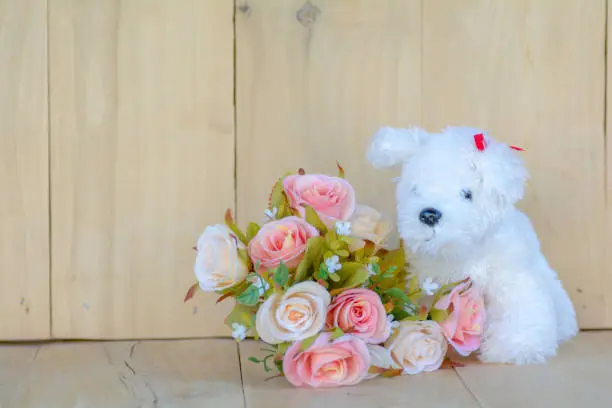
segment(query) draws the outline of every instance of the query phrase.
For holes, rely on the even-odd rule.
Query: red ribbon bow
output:
[[[475,147],[476,145],[477,150],[482,151],[484,151],[486,148],[486,142],[482,133],[474,135]]]
[[[479,134],[474,135],[474,139],[475,145],[478,151],[484,151],[486,148],[486,141],[483,134],[481,133]],[[514,150],[519,151],[523,151],[526,150],[522,148],[517,146],[511,145],[509,147]]]

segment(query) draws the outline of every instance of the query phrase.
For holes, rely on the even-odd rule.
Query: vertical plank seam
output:
[[[246,393],[244,383],[243,367],[242,366],[241,355],[240,346],[239,342],[236,342],[236,348],[238,361],[240,377],[242,393],[243,401],[243,408],[247,408],[247,404]]]
[[[234,194],[233,201],[235,217],[238,221],[238,137],[237,103],[238,98],[237,91],[237,13],[238,9],[237,4],[237,0],[233,0],[233,13],[232,17],[233,31],[233,120],[234,124],[233,128],[234,132],[234,184]],[[244,383],[244,377],[242,363],[241,359],[240,344],[236,341],[236,350],[238,362],[241,386],[243,403],[243,407],[247,408],[246,393]]]
[[[484,406],[477,396],[476,395],[470,388],[464,380],[457,369],[453,367],[453,370],[455,374],[461,383],[468,392],[472,397],[473,399],[480,408],[484,408]]]
[[[237,108],[237,98],[238,100],[237,89],[237,13],[238,9],[236,0],[234,0],[232,13],[233,41],[233,143],[233,149],[234,171],[233,178],[234,176],[233,184],[234,190],[233,203],[235,219],[239,222],[238,217],[238,131]]]
[[[424,17],[425,13],[424,9],[425,7],[424,0],[420,0],[420,51],[419,72],[420,92],[420,96],[419,117],[420,123],[417,125],[421,127],[424,126],[423,118],[424,114],[424,106],[425,82],[423,79],[424,55],[424,44],[425,40],[424,33]]]
[[[603,44],[604,62],[604,69],[603,78],[604,82],[603,115],[603,166],[604,210],[604,234],[603,241],[606,247],[610,237],[609,214],[608,179],[609,179],[608,172],[609,159],[608,158],[608,99],[609,95],[608,82],[608,43],[609,6],[610,8],[609,0],[606,0],[604,4],[605,5],[604,16],[604,40]],[[604,295],[604,307],[605,311],[604,324],[609,325],[612,311],[608,303],[608,299]],[[603,258],[604,265],[608,267],[606,257]]]
[[[52,218],[52,162],[51,112],[51,60],[50,43],[51,27],[50,16],[51,0],[46,0],[46,57],[47,65],[46,69],[47,93],[47,160],[48,204],[48,276],[49,281],[48,286],[49,308],[49,338],[53,339],[53,257],[52,253],[53,249]]]
[[[607,213],[609,199],[608,198],[608,138],[607,136],[608,96],[608,26],[609,0],[605,0],[604,21],[604,44],[603,48],[604,58],[604,72],[603,76],[604,81],[603,122],[603,141],[604,163],[604,191],[605,209]]]

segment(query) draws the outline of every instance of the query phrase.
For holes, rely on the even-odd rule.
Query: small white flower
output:
[[[400,327],[400,322],[396,321],[394,321],[394,316],[390,314],[388,315],[387,316],[387,320],[391,329],[391,333],[393,334],[394,333],[396,329]]]
[[[370,277],[376,275],[376,273],[374,269],[373,264],[369,263],[366,268]]]
[[[440,285],[433,281],[431,277],[427,277],[422,284],[422,288],[427,295],[433,295],[440,287]]]
[[[330,274],[334,273],[342,268],[342,266],[339,262],[339,257],[335,255],[331,257],[326,259],[325,262],[327,269]]]
[[[351,233],[351,223],[347,221],[348,222],[336,222],[335,227],[336,225],[336,233],[339,235],[345,236],[349,236]]]
[[[246,337],[247,328],[243,325],[235,322],[233,323],[232,324],[232,337],[237,341],[241,341],[245,339]]]
[[[269,283],[259,276],[255,276],[251,281],[254,287],[255,286],[259,291],[259,296],[263,296],[265,293],[270,287]]]
[[[268,209],[265,210],[264,213],[269,219],[275,219],[278,213],[278,209],[277,207],[273,207],[272,210]]]

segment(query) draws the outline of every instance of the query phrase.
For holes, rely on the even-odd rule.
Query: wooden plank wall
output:
[[[521,206],[531,218],[540,237],[544,253],[560,275],[575,305],[582,328],[612,327],[612,315],[605,312],[612,304],[612,289],[609,278],[612,274],[612,263],[606,264],[606,225],[604,221],[606,206],[604,185],[605,167],[604,105],[605,95],[605,1],[591,0],[482,1],[476,0],[457,2],[436,0],[423,2],[423,123],[432,129],[451,123],[466,123],[486,128],[503,140],[526,148],[525,160],[531,174],[526,197]]]
[[[140,0],[106,1],[52,0],[50,10],[51,100],[51,168],[53,244],[52,285],[54,338],[136,338],[181,337],[226,333],[222,326],[223,310],[211,314],[209,306],[214,297],[199,296],[195,302],[183,305],[184,294],[194,281],[192,247],[206,224],[221,221],[226,208],[234,207],[233,4],[225,0]]]
[[[65,338],[169,338],[228,334],[222,322],[227,306],[214,306],[214,296],[200,296],[185,306],[181,299],[193,280],[191,247],[206,224],[221,222],[225,208],[235,208],[240,223],[262,220],[268,192],[278,174],[301,167],[316,172],[334,172],[336,159],[343,165],[362,203],[373,205],[394,217],[394,171],[376,172],[363,159],[369,138],[379,126],[419,124],[431,130],[450,124],[485,127],[502,140],[528,148],[524,155],[532,176],[522,208],[531,216],[549,260],[559,272],[577,308],[582,328],[612,328],[612,203],[611,149],[605,134],[611,107],[606,102],[605,18],[611,7],[606,0],[518,0],[514,1],[452,0],[123,0],[0,0],[0,192],[0,339]]]
[[[49,277],[48,128],[47,77],[47,52],[46,1],[34,0],[0,0],[0,340],[22,340],[48,337],[50,332]]]
[[[281,172],[301,166],[310,171],[333,172],[336,158],[343,163],[361,201],[393,213],[394,199],[390,173],[375,173],[362,157],[369,139],[378,126],[418,124],[432,131],[447,125],[467,125],[489,129],[499,139],[526,147],[525,159],[532,176],[522,208],[531,216],[550,262],[559,273],[576,306],[582,328],[612,327],[612,261],[607,257],[606,244],[612,235],[612,222],[605,223],[606,209],[605,174],[606,169],[604,123],[606,1],[598,0],[533,0],[499,1],[471,0],[456,2],[446,0],[406,1],[293,0],[284,2],[243,0],[237,14],[237,176],[238,212],[244,221],[259,217],[270,185]]]

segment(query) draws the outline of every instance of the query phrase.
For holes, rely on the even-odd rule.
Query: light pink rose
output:
[[[283,360],[283,372],[288,381],[296,387],[319,387],[324,388],[355,385],[366,377],[370,366],[370,355],[365,342],[358,338],[350,335],[345,335],[335,340],[330,342],[330,333],[322,333],[317,338],[305,351],[301,351],[301,342],[294,343],[287,350]]]
[[[470,282],[465,282],[457,286],[448,294],[440,298],[436,303],[434,307],[437,309],[448,310],[449,314],[448,318],[440,323],[446,338],[459,354],[466,356],[480,347],[485,317],[484,301],[480,293],[471,286]]]
[[[326,324],[328,328],[338,327],[344,331],[360,338],[366,342],[372,344],[378,344],[386,341],[390,334],[391,328],[386,313],[385,309],[380,298],[374,291],[362,288],[346,290],[333,299],[328,311]]]
[[[308,239],[319,234],[318,230],[299,217],[291,216],[279,220],[270,222],[264,225],[250,242],[248,248],[249,255],[255,264],[258,260],[263,270],[277,267],[281,261],[289,268],[296,267],[302,259]]]
[[[297,210],[304,216],[305,210],[302,204],[306,204],[312,207],[319,215],[324,223],[329,227],[333,226],[336,221],[345,221],[349,219],[355,210],[355,193],[353,187],[343,179],[320,174],[291,175],[284,178],[283,185],[291,206]]]

